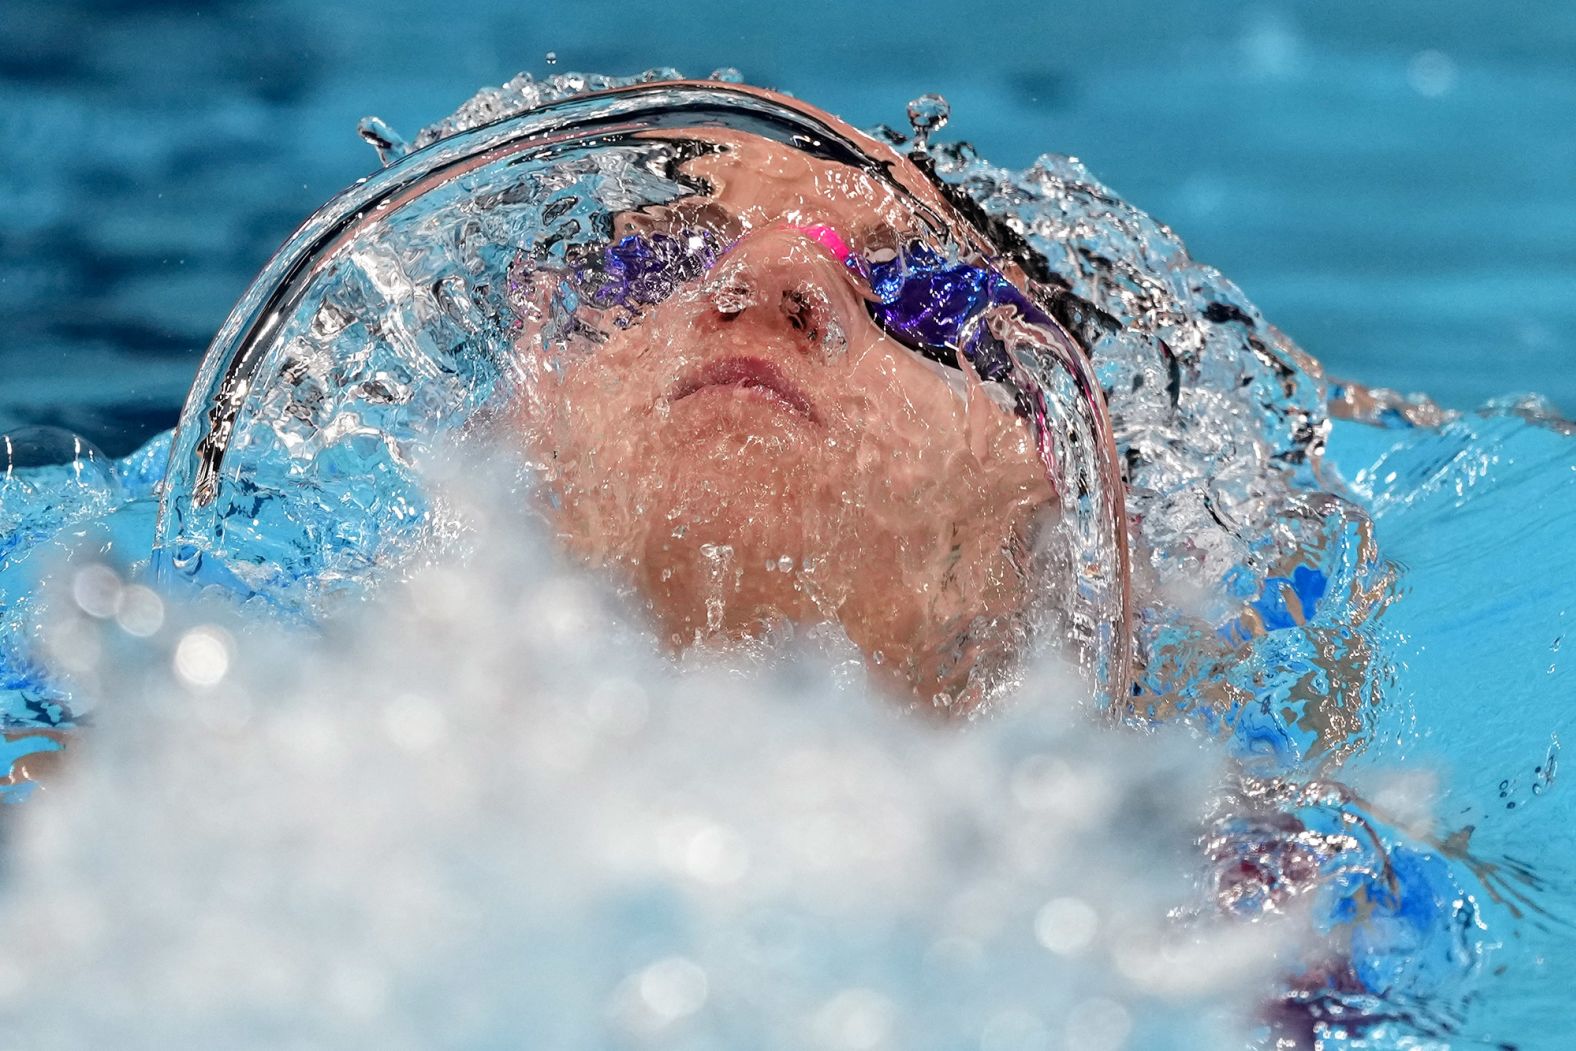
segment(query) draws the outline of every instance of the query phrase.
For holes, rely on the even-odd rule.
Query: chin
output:
[[[822,436],[814,424],[795,412],[787,411],[768,396],[728,389],[713,389],[697,393],[669,407],[666,427],[667,441],[676,457],[685,454],[737,462],[759,459],[761,453],[769,452],[776,456],[792,455],[801,459],[821,446]]]
[[[662,508],[667,518],[700,527],[715,520],[734,538],[778,534],[786,521],[799,527],[795,540],[802,544],[805,516],[825,517],[837,507],[833,499],[838,491],[839,465],[825,456],[820,444],[808,442],[799,435],[752,426],[733,429],[729,420],[713,420],[703,429],[672,428],[651,452],[658,462],[632,471],[630,476],[651,478],[647,506]]]

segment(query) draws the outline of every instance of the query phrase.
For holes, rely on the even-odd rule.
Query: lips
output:
[[[813,403],[788,377],[778,366],[762,358],[747,356],[732,356],[711,361],[686,376],[670,393],[669,400],[675,403],[703,390],[719,387],[760,391],[786,408],[813,422],[819,422]]]

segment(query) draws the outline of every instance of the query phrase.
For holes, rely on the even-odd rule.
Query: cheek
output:
[[[960,390],[904,348],[893,353],[890,340],[870,347],[851,371],[844,411],[854,433],[848,472],[868,514],[895,533],[934,534],[942,522],[996,535],[1021,527],[1032,509],[1055,501],[1027,426],[1010,411],[992,401],[984,389]]]
[[[667,363],[654,348],[655,337],[637,328],[618,334],[601,347],[566,363],[560,373],[544,373],[536,388],[534,401],[554,440],[566,447],[587,448],[605,444],[605,439],[644,424],[663,390]]]
[[[848,374],[844,412],[851,429],[857,433],[856,447],[863,452],[859,460],[876,459],[891,469],[893,480],[919,484],[925,476],[944,475],[954,468],[954,459],[965,450],[965,403],[963,397],[908,351],[883,340],[867,349]]]

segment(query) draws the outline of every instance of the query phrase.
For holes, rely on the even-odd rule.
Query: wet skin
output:
[[[888,251],[916,234],[913,216],[889,188],[863,174],[751,136],[717,132],[720,152],[687,162],[686,173],[709,183],[713,195],[621,217],[619,232],[710,228],[732,245],[713,267],[623,329],[608,325],[608,342],[553,369],[529,330],[521,342],[528,370],[538,377],[521,403],[520,416],[532,456],[547,467],[555,528],[571,551],[633,584],[673,648],[761,637],[782,623],[838,622],[879,676],[921,701],[965,712],[979,703],[989,670],[1011,664],[1021,640],[1031,588],[1024,551],[1056,502],[1030,430],[974,372],[937,366],[886,335],[870,320],[860,280],[808,228],[830,226],[860,256]]]

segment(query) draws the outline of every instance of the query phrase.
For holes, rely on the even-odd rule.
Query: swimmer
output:
[[[557,230],[541,229],[540,244],[503,243],[511,294],[518,326],[508,344],[521,376],[517,399],[502,416],[506,437],[541,468],[549,520],[568,551],[625,582],[673,649],[749,644],[797,625],[836,623],[863,653],[871,670],[916,704],[971,716],[1012,680],[1034,641],[1067,638],[1073,654],[1087,641],[1047,614],[1103,572],[1118,600],[1085,619],[1110,631],[1111,659],[1101,675],[1108,695],[1125,695],[1129,685],[1123,488],[1100,391],[1081,349],[1048,309],[1053,298],[950,204],[913,161],[805,105],[757,89],[729,88],[737,103],[791,112],[808,132],[774,136],[703,120],[681,127],[674,112],[627,139],[670,145],[667,155],[603,158],[553,124],[542,137],[571,161],[546,173],[578,195],[535,202],[535,168],[464,214],[468,221],[518,199],[541,205],[544,226],[585,203],[586,174],[628,168],[584,226],[596,240],[554,253]],[[224,479],[218,470],[248,392],[318,395],[285,400],[280,432],[298,440],[321,403],[321,389],[254,386],[243,364],[270,361],[264,341],[278,315],[259,308],[254,330],[223,349],[187,416],[205,428],[178,442],[172,465],[196,464],[188,497],[178,483],[168,523],[200,520]],[[1304,861],[1305,825],[1279,823],[1295,875],[1279,881],[1248,863],[1282,844],[1221,848],[1223,902],[1300,895],[1325,877]],[[1102,505],[1106,566],[1053,536],[1090,503]],[[226,549],[172,546],[183,566],[246,589],[257,576],[222,575]],[[318,227],[347,243],[421,188]],[[1059,346],[1073,391],[1047,389],[1048,370],[1023,360]],[[39,746],[13,768],[12,783],[33,779],[56,752]],[[400,320],[420,288],[400,280],[381,304]],[[1068,404],[1085,404],[1088,440],[1073,443]],[[459,158],[454,167],[480,171],[514,143],[500,139],[499,152]],[[856,145],[841,155],[815,140],[817,125]],[[501,287],[503,274],[477,266],[471,291]],[[274,375],[306,376],[309,355],[294,352]],[[384,405],[397,385],[376,374],[363,385]],[[332,273],[332,259],[315,266],[290,265],[289,277]],[[337,333],[349,318],[324,309],[322,332]],[[375,315],[380,302],[359,286],[359,309]],[[365,461],[325,458],[339,476]],[[1086,465],[1069,471],[1069,444],[1082,448]],[[256,508],[259,490],[248,478],[242,506]],[[270,288],[269,307],[296,301]],[[371,337],[354,349],[371,357]]]
[[[673,649],[749,643],[790,625],[835,622],[862,652],[874,674],[919,705],[966,717],[983,709],[1045,630],[1035,619],[1043,603],[1076,588],[1078,562],[1036,566],[1034,555],[1072,503],[1070,485],[1023,405],[1025,389],[1012,355],[994,353],[1015,325],[1059,332],[1040,305],[1048,297],[994,245],[951,262],[935,242],[970,244],[969,222],[934,196],[920,210],[890,180],[762,136],[706,128],[688,132],[695,151],[675,167],[692,195],[613,214],[604,244],[557,267],[529,258],[515,268],[518,313],[527,320],[515,344],[526,381],[509,420],[544,476],[550,523],[565,546],[582,560],[625,581]],[[1243,901],[1282,901],[1351,876],[1358,862],[1318,856],[1310,827],[1284,814],[1261,842],[1246,850],[1241,831],[1215,845],[1222,910],[1245,915]],[[1279,1032],[1312,1016],[1292,1006],[1365,986],[1348,953],[1317,974],[1302,975],[1273,1018]],[[1426,874],[1406,885],[1380,845],[1369,908],[1382,918],[1417,904]],[[1113,502],[1122,591],[1127,589],[1121,475],[1107,462],[1094,478]],[[911,161],[871,142],[869,151],[925,183]],[[953,309],[966,290],[980,293],[969,310]],[[576,325],[555,325],[572,297]],[[1125,652],[1111,681],[1126,688]],[[1109,429],[1097,432],[1101,453],[1112,449]],[[1289,857],[1284,872],[1258,860]]]
[[[210,353],[173,440],[154,560],[158,576],[238,589],[316,616],[324,579],[351,580],[421,547],[424,516],[385,523],[383,509],[423,505],[408,468],[441,434],[488,432],[535,467],[551,530],[579,560],[620,582],[672,651],[754,644],[830,623],[849,638],[874,674],[919,705],[971,716],[1011,685],[1040,648],[1063,649],[1099,695],[1126,698],[1131,681],[1128,553],[1120,469],[1100,386],[1075,332],[1095,309],[1064,290],[1034,283],[1045,261],[995,241],[919,162],[811,107],[764,89],[711,82],[639,82],[524,110],[449,133],[330,203],[277,258]],[[264,525],[241,505],[295,500],[304,473],[332,463],[303,515]],[[363,470],[380,470],[410,497],[366,502]],[[360,522],[319,528],[321,508],[338,506]]]
[[[1038,437],[1007,374],[1012,363],[990,335],[990,325],[1054,324],[1033,305],[1027,280],[982,265],[948,264],[933,250],[923,216],[889,179],[755,135],[709,129],[689,133],[706,147],[680,166],[684,182],[702,188],[691,197],[617,214],[609,247],[571,278],[580,302],[605,307],[604,337],[576,352],[548,332],[564,274],[521,266],[520,309],[529,322],[517,343],[530,378],[515,415],[527,449],[545,472],[553,528],[576,556],[631,585],[672,649],[761,639],[787,626],[835,621],[862,652],[874,674],[925,705],[969,715],[1012,673],[1031,635],[1039,589],[1071,586],[1036,572],[1031,554],[1061,509]],[[937,197],[927,203],[962,242],[964,221]],[[923,177],[906,158],[870,142],[886,162]],[[972,293],[973,311],[957,308]]]

